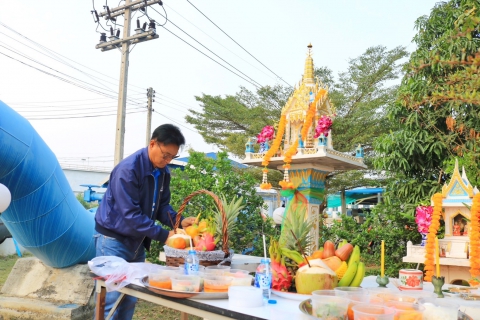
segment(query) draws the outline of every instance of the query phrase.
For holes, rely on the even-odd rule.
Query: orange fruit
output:
[[[173,239],[173,240],[171,244],[173,248],[180,249],[184,249],[186,248],[186,244],[184,239],[180,237]]]

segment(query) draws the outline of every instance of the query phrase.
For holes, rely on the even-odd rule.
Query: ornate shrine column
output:
[[[320,224],[323,219],[319,210],[321,204],[322,204],[325,191],[325,181],[327,176],[332,170],[331,168],[311,163],[305,163],[301,164],[291,164],[289,171],[289,179],[297,189],[307,200],[307,213],[306,218],[313,218],[313,228],[310,234],[312,241],[312,250],[314,251],[318,249],[319,245],[319,232]],[[277,169],[282,170],[284,166],[279,166]]]

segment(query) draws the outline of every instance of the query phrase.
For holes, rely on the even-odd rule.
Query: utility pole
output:
[[[151,130],[152,110],[153,112],[152,105],[153,99],[155,96],[154,94],[155,92],[151,87],[147,89],[147,94],[148,100],[147,109],[148,107],[147,116],[147,120],[146,139],[146,145],[147,147],[149,143],[151,138]]]
[[[130,37],[131,19],[131,12],[139,9],[145,11],[148,6],[158,3],[163,6],[162,0],[125,0],[125,5],[110,9],[108,6],[104,6],[107,10],[97,15],[100,17],[105,17],[106,20],[116,21],[116,16],[124,15],[123,39],[119,39],[119,29],[115,35],[114,30],[110,29],[111,34],[109,38],[110,41],[106,41],[106,34],[102,33],[99,44],[96,45],[96,48],[105,51],[111,50],[117,48],[121,49],[121,65],[119,85],[118,101],[115,142],[114,165],[116,165],[123,159],[124,151],[125,119],[127,96],[127,92],[128,72],[130,45],[150,40],[156,39],[159,37],[156,33],[156,25],[154,20],[150,20],[148,32],[146,29],[147,23],[144,23],[142,28],[140,22],[137,18],[137,27],[135,30],[136,34]]]

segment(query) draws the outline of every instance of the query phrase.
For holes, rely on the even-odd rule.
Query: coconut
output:
[[[338,282],[338,278],[335,272],[328,267],[321,259],[314,259],[310,261],[310,268],[307,264],[298,269],[296,273],[295,282],[297,293],[304,294],[310,294],[316,290],[321,290],[332,289],[336,287]]]

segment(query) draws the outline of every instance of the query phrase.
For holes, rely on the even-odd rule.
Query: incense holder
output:
[[[445,277],[442,276],[440,277],[433,276],[432,279],[432,283],[434,287],[434,293],[437,294],[438,298],[444,298],[444,295],[442,291],[442,288],[445,282]]]
[[[386,287],[389,282],[389,280],[388,276],[383,276],[383,277],[379,275],[378,275],[376,279],[377,284],[379,284],[379,287]]]

